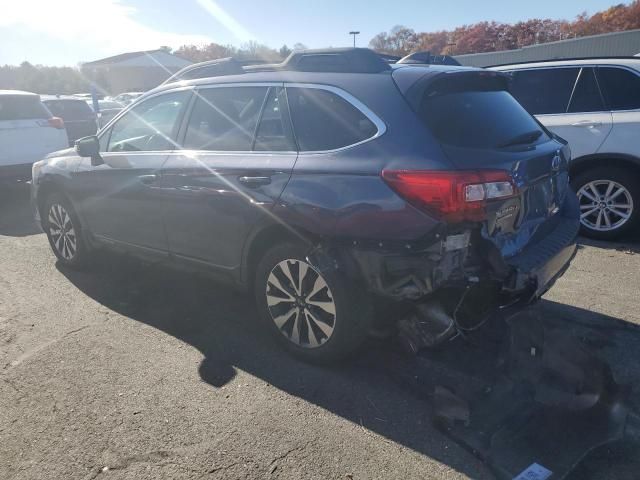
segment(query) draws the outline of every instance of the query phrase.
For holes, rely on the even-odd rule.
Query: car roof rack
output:
[[[378,73],[390,69],[388,63],[375,52],[366,48],[331,48],[327,49],[317,49],[295,50],[281,64],[266,64],[249,66],[245,67],[245,71],[274,71],[278,70],[289,71],[314,72],[361,73]]]
[[[414,52],[402,58],[395,63],[400,64],[414,64],[443,65],[460,66],[461,64],[454,58],[448,55],[432,55],[430,51],[417,51],[419,52]]]
[[[329,49],[298,50],[294,51],[282,62],[275,64],[264,63],[258,60],[241,60],[231,57],[202,62],[187,66],[170,76],[162,85],[176,81],[230,75],[237,75],[247,73],[274,71],[327,72],[348,73],[377,73],[392,69],[388,62],[372,50],[365,48],[333,48]]]
[[[518,62],[514,62],[495,64],[484,67],[482,68],[489,68],[502,66],[521,65],[525,64],[544,63],[557,62],[568,61],[609,60],[640,60],[640,56],[593,56],[591,57],[574,57],[558,58],[554,58],[539,60],[534,60]]]

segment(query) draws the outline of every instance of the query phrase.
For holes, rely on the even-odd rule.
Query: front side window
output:
[[[533,115],[566,113],[580,68],[548,68],[546,69],[520,70],[511,73],[512,79],[509,89],[511,93],[528,112]]]
[[[300,151],[318,151],[331,150],[355,144],[375,136],[378,130],[374,123],[358,109],[346,100],[334,93],[326,90],[310,88],[287,87],[287,96],[294,130]]]
[[[183,147],[187,149],[218,151],[248,151],[252,150],[254,135],[267,92],[269,87],[246,86],[248,87],[223,87],[203,89],[196,93],[197,97],[187,127]]]
[[[600,84],[608,103],[610,110],[632,110],[640,108],[640,77],[632,72],[621,68],[609,67],[599,67],[597,71]]]
[[[106,151],[112,152],[135,151],[154,151],[171,150],[176,148],[174,140],[181,112],[189,99],[191,92],[187,91],[179,91],[153,97],[137,105],[126,113],[112,126]]]

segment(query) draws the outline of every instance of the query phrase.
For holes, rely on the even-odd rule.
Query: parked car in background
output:
[[[109,247],[203,271],[253,294],[264,324],[287,350],[310,361],[334,360],[352,351],[364,340],[376,315],[373,305],[393,304],[397,312],[415,308],[437,344],[478,328],[502,306],[523,306],[540,297],[566,269],[575,252],[579,226],[577,198],[568,185],[569,148],[549,135],[508,92],[505,74],[452,66],[390,65],[367,48],[299,51],[284,63],[257,71],[239,67],[235,74],[169,84],[148,93],[96,136],[80,140],[76,147],[35,164],[32,196],[41,224],[59,261],[70,268],[87,264],[94,248]]]
[[[144,92],[124,92],[114,97],[113,100],[125,106],[131,103],[144,94]]]
[[[640,58],[624,58],[580,59],[530,63],[492,67],[496,71],[508,72],[512,78],[510,90],[516,99],[547,128],[567,140],[572,151],[572,161],[570,167],[571,181],[580,201],[582,233],[587,236],[600,239],[615,239],[640,226]]]
[[[63,120],[58,117],[53,116],[41,101],[39,95],[32,93],[14,90],[0,90],[0,180],[30,179],[32,164],[52,152],[67,148],[68,140]]]
[[[100,128],[107,124],[110,120],[116,116],[125,106],[119,103],[120,102],[105,100],[99,100],[98,103],[99,107],[99,111],[97,115],[98,119],[98,127]],[[91,108],[93,111],[93,103],[91,99],[88,99],[86,102]]]
[[[95,134],[97,130],[97,118],[91,107],[84,100],[69,96],[42,96],[42,101],[52,114],[63,119],[69,142],[72,147],[76,140],[83,137]]]

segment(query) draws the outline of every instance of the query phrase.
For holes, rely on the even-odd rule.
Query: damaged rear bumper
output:
[[[412,244],[390,245],[382,244],[372,245],[355,244],[347,248],[349,258],[355,265],[367,289],[373,294],[392,300],[419,302],[438,297],[442,289],[464,290],[471,286],[487,288],[485,295],[487,303],[495,308],[514,303],[529,303],[544,294],[567,269],[577,250],[576,241],[580,225],[577,200],[572,193],[566,197],[563,207],[539,229],[527,246],[514,256],[504,258],[498,248],[478,230],[460,228],[451,232],[446,227],[423,240],[421,245]]]

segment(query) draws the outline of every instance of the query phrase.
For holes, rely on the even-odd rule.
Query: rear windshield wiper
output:
[[[502,148],[517,145],[525,144],[529,144],[534,142],[544,133],[540,130],[534,130],[518,135],[503,143],[498,145],[497,148]]]

